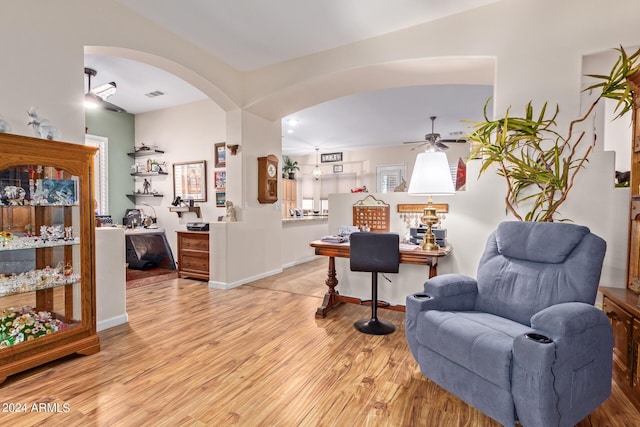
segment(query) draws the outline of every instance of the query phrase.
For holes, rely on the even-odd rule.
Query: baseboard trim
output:
[[[98,321],[96,325],[97,331],[101,331],[107,329],[123,324],[128,323],[128,314],[124,312],[124,314],[109,318],[104,320]]]
[[[274,270],[257,275],[249,277],[233,282],[221,282],[209,280],[208,284],[209,288],[226,290],[238,287],[245,284],[267,277],[281,273],[284,269],[280,268]]]
[[[309,262],[317,260],[320,256],[314,255],[311,256],[306,258],[299,259],[297,260],[283,265],[283,268],[288,268],[292,267]]]

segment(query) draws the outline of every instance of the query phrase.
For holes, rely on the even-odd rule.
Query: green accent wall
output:
[[[133,159],[126,154],[134,151],[135,139],[135,116],[127,113],[118,113],[100,109],[96,110],[85,110],[85,125],[89,134],[108,138],[109,213],[115,223],[121,223],[127,209],[134,208],[136,204],[125,194],[132,194],[134,190],[134,178],[130,175]]]

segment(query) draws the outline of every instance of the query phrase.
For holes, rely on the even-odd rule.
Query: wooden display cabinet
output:
[[[0,371],[0,383],[8,376],[74,353],[89,355],[101,350],[96,330],[94,245],[93,175],[95,148],[87,146],[0,133],[0,219]]]

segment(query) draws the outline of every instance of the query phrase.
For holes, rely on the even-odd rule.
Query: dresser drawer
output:
[[[209,270],[209,258],[208,254],[190,253],[181,253],[179,261],[179,267],[181,271],[186,270],[204,272],[208,274]]]
[[[180,245],[183,250],[190,250],[207,251],[208,253],[209,247],[209,234],[198,235],[190,234],[180,235]]]
[[[613,328],[614,340],[614,359],[621,367],[625,371],[625,375],[629,376],[629,369],[632,358],[631,349],[632,329],[632,317],[629,313],[605,296],[603,299],[603,310],[609,319]]]

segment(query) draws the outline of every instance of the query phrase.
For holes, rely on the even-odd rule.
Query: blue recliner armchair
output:
[[[434,277],[424,284],[424,292],[408,296],[406,303],[406,336],[413,355],[426,377],[505,426],[518,422],[524,426],[572,426],[586,417],[611,394],[613,334],[606,314],[594,307],[606,245],[604,240],[591,233],[587,227],[564,223],[503,222],[489,238],[477,272],[477,279],[459,274],[448,274]]]

